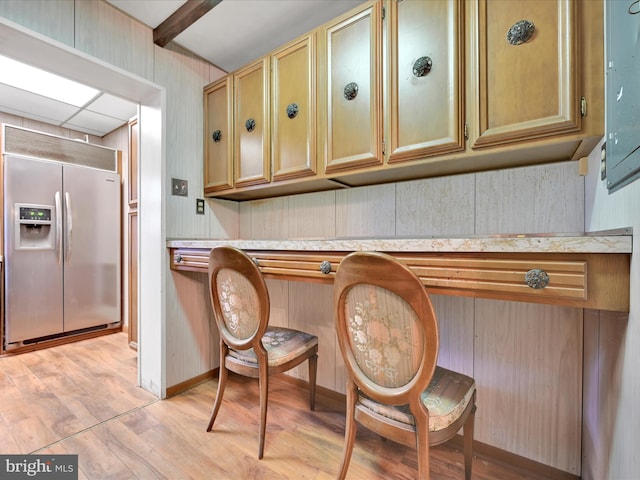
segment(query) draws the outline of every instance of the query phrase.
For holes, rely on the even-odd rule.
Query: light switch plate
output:
[[[198,199],[200,198],[196,199],[196,214],[200,215],[204,215],[205,214],[204,199]]]
[[[172,195],[183,196],[188,196],[188,181],[180,179],[172,178]]]

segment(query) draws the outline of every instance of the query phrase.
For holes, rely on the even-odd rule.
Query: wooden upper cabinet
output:
[[[228,76],[225,93],[207,89],[205,122],[232,122],[232,145],[211,143],[212,125],[206,126],[205,193],[210,196],[241,200],[471,172],[578,159],[588,156],[604,136],[604,41],[603,2],[587,0],[370,0]]]
[[[322,122],[321,130],[324,138],[325,172],[331,173],[347,169],[382,164],[382,63],[382,2],[369,2],[359,9],[337,19],[321,28],[322,84],[321,98]]]
[[[271,57],[272,81],[272,119],[271,123],[272,159],[273,170],[272,181],[315,175],[317,170],[317,142],[316,125],[317,105],[316,80],[316,55],[315,34],[311,34],[274,53]]]
[[[477,117],[470,120],[474,129],[473,150],[577,132],[581,129],[581,104],[579,88],[580,68],[577,52],[579,21],[577,14],[577,0],[548,0],[541,2],[526,0],[479,0],[473,3],[472,14],[478,17],[470,22],[470,31],[473,39],[477,39],[477,50],[474,64],[477,68],[477,75],[471,75],[477,82]]]
[[[235,186],[242,187],[270,182],[270,135],[269,120],[270,90],[269,57],[265,57],[238,71],[234,75],[234,121],[235,137],[234,160]]]
[[[205,146],[204,179],[204,188],[205,194],[211,194],[233,188],[233,166],[232,162],[233,142],[233,112],[232,77],[227,76],[205,87],[204,93],[204,142]]]
[[[388,163],[417,159],[439,154],[464,150],[464,92],[463,9],[462,0],[432,0],[426,1],[407,0],[388,2],[386,10],[388,66],[387,84],[389,97],[386,134]]]

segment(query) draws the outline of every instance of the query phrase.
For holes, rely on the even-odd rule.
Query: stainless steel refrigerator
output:
[[[14,155],[4,154],[4,259],[5,309],[4,349],[8,350],[64,335],[113,326],[121,321],[121,295],[120,182],[118,173],[88,167]]]

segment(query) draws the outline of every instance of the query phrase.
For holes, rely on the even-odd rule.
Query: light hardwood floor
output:
[[[340,462],[344,430],[344,406],[336,398],[319,392],[314,413],[309,411],[307,391],[281,376],[273,377],[270,386],[269,409],[264,460],[257,460],[259,408],[257,382],[232,375],[213,432],[205,432],[215,394],[216,380],[208,381],[162,402],[136,385],[136,353],[128,348],[126,333],[118,333],[29,353],[0,357],[0,454],[78,454],[79,478],[92,480],[121,479],[216,479],[335,479]],[[417,469],[415,451],[384,440],[360,427],[348,475],[352,479],[410,479],[416,477]],[[431,450],[431,480],[464,479],[461,450],[444,444]],[[517,470],[478,454],[474,459],[474,480],[543,480],[539,476]]]

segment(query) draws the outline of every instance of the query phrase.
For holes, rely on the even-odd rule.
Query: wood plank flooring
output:
[[[281,376],[272,377],[264,460],[257,460],[259,411],[257,382],[232,375],[213,432],[205,431],[214,397],[217,380],[208,381],[162,402],[136,385],[136,353],[128,348],[126,333],[118,333],[43,350],[0,358],[0,454],[79,454],[79,479],[97,480],[150,479],[311,479],[316,480],[335,479],[340,462],[344,431],[344,406],[335,398],[318,393],[315,412],[309,412],[307,392]],[[348,475],[349,479],[413,479],[417,473],[415,451],[382,439],[360,427]],[[442,445],[431,449],[431,480],[464,479],[462,452],[454,446]],[[473,480],[545,480],[477,454],[473,467]]]

